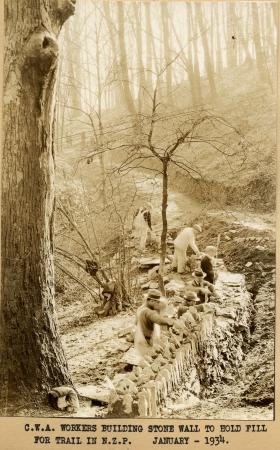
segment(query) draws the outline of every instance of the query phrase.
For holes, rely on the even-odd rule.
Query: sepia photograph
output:
[[[207,420],[274,420],[275,370],[276,186],[277,78],[278,2],[224,1],[23,0],[4,0],[4,53],[1,188],[1,238],[0,413],[1,417],[126,418],[145,418]]]

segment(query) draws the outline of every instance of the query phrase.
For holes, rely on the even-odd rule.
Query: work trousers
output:
[[[172,264],[172,268],[177,268],[177,272],[179,273],[183,273],[185,270],[186,263],[187,261],[186,255],[186,251],[184,248],[183,250],[175,246],[174,247],[174,258]]]
[[[146,247],[147,242],[148,242],[153,239],[156,240],[156,236],[154,232],[146,225],[138,227],[137,228],[136,226],[134,234],[135,242],[139,242],[139,248],[140,250],[144,250]]]
[[[149,230],[148,226],[144,225],[145,226],[140,226],[135,229],[134,237],[137,243],[138,241],[139,243],[139,247],[142,251],[143,250],[145,249],[148,235],[148,230]]]

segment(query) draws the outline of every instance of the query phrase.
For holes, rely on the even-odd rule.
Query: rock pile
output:
[[[208,389],[215,382],[222,379],[229,380],[241,364],[243,356],[243,347],[246,343],[249,333],[249,323],[251,298],[245,287],[245,280],[243,275],[226,272],[220,272],[216,285],[216,289],[219,294],[219,303],[209,303],[191,307],[181,318],[170,331],[163,331],[160,344],[154,347],[146,363],[141,366],[134,366],[132,372],[120,375],[115,382],[109,398],[108,413],[109,417],[159,417],[161,409],[175,392],[184,388],[184,399],[186,408],[199,399],[201,388]]]

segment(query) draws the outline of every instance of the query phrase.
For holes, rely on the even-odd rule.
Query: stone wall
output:
[[[245,287],[245,279],[243,275],[226,272],[220,272],[216,285],[218,297],[215,301],[189,308],[172,329],[164,330],[159,344],[155,346],[152,353],[147,359],[147,363],[134,367],[132,372],[121,375],[115,383],[115,389],[111,391],[108,408],[108,417],[160,417],[162,409],[170,398],[177,393],[182,392],[186,409],[198,400],[204,391],[209,389],[218,381],[231,382],[242,363],[243,352],[246,347],[249,337],[251,298]]]

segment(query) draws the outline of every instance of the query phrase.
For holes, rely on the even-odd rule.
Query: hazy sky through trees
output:
[[[260,44],[265,55],[268,71],[275,64],[276,46],[276,29],[273,13],[272,3],[256,2],[257,15],[253,16],[252,2],[238,2],[231,4],[226,2],[212,3],[202,3],[202,33],[198,25],[198,5],[193,2],[189,8],[185,2],[169,2],[162,13],[160,2],[131,2],[123,2],[125,48],[128,72],[128,82],[133,100],[137,98],[139,90],[139,80],[151,79],[154,87],[158,72],[166,66],[166,55],[168,54],[172,61],[172,90],[189,78],[186,69],[186,58],[192,67],[197,54],[200,78],[206,77],[205,50],[203,44],[203,33],[207,39],[211,63],[215,75],[219,70],[227,68],[236,61],[239,66],[249,57],[256,59],[254,30],[259,27]],[[70,19],[61,38],[63,46],[61,75],[60,80],[62,88],[74,84],[79,96],[81,108],[89,111],[92,104],[96,104],[100,87],[102,91],[101,100],[101,109],[109,109],[118,106],[118,97],[116,93],[117,65],[119,61],[119,32],[120,26],[116,1],[103,2],[98,0],[84,0],[77,3],[76,15]],[[162,83],[166,82],[167,70],[161,75]],[[164,36],[168,31],[168,49]],[[140,59],[142,63],[141,71],[139,67]],[[107,18],[105,2],[107,6]],[[151,27],[152,35],[149,31]]]

